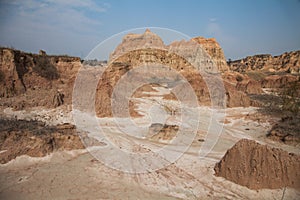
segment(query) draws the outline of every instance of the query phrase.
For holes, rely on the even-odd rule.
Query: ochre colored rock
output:
[[[203,37],[197,37],[192,39],[192,40],[197,42],[201,45],[203,46],[203,47],[206,51],[211,57],[215,64],[218,68],[220,72],[224,72],[229,70],[223,50],[215,38],[209,38],[207,39]]]
[[[300,190],[300,156],[292,153],[289,153],[281,149],[276,148],[272,148],[266,145],[262,145],[252,140],[243,139],[238,142],[230,149],[226,153],[219,163],[215,164],[215,175],[223,177],[237,184],[253,189],[261,189],[265,188],[272,189],[276,189],[286,187],[292,187]]]
[[[24,155],[28,155],[34,157],[41,157],[58,150],[66,150],[81,149],[85,148],[83,145],[74,125],[69,124],[65,124],[57,126],[46,126],[44,123],[35,121],[15,120],[10,120],[0,119],[1,126],[0,131],[0,150],[5,150],[0,155],[0,163],[6,163],[11,160],[19,156]]]
[[[300,51],[294,51],[290,52],[287,52],[278,56],[273,56],[269,54],[268,54],[249,56],[245,58],[240,60],[232,61],[229,64],[231,70],[241,72],[257,71],[272,72],[285,72],[295,74],[299,74],[300,72]]]
[[[40,55],[22,52],[17,50],[6,48],[0,48],[0,98],[2,97],[0,104],[6,107],[12,107],[16,109],[25,109],[28,107],[42,106],[49,107],[56,107],[62,104],[62,103],[71,104],[72,95],[72,91],[77,73],[81,65],[82,67],[80,58],[76,57],[62,56],[49,56],[44,54]],[[43,74],[39,74],[40,70],[44,71]],[[57,91],[60,91],[61,95],[57,95]]]

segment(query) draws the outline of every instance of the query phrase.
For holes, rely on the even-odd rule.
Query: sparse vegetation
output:
[[[92,60],[84,60],[83,63],[84,65],[95,66],[103,66],[107,64],[107,61],[100,61],[96,59]]]
[[[282,110],[285,112],[290,112],[294,114],[292,115],[296,115],[299,113],[300,109],[300,77],[298,77],[298,80],[293,82],[290,82],[287,86],[283,88],[281,92],[279,92],[279,96],[281,97],[282,101]]]
[[[46,56],[39,56],[35,58],[35,66],[33,68],[34,71],[41,76],[49,80],[59,79],[59,75],[58,72],[56,68],[50,61]]]
[[[0,83],[2,83],[4,81],[5,77],[5,75],[3,71],[1,69],[0,71]]]
[[[266,76],[267,75],[262,72],[252,71],[250,71],[246,73],[250,78],[256,80],[256,81],[260,81],[264,79]]]
[[[251,95],[251,98],[260,102],[262,106],[261,106],[259,110],[264,114],[273,115],[278,117],[283,116],[287,116],[296,117],[300,112],[300,76],[297,81],[290,82],[285,85],[281,88],[274,88],[272,89],[267,93],[255,95]]]
[[[239,82],[243,81],[243,77],[241,75],[237,75],[236,80]]]

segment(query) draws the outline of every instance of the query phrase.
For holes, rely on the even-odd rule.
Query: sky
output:
[[[29,52],[36,53],[41,49],[45,50],[48,54],[65,54],[85,58],[93,48],[110,37],[121,32],[137,28],[152,27],[160,27],[167,30],[171,29],[192,37],[203,36],[208,38],[215,37],[223,49],[227,59],[237,59],[256,54],[269,54],[278,55],[282,53],[300,49],[300,0],[153,0],[149,1],[137,0],[18,0],[0,0],[0,45],[14,48]],[[114,47],[102,45],[101,48],[111,51]]]

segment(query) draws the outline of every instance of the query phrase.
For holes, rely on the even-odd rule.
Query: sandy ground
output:
[[[215,177],[213,168],[229,148],[233,146],[239,139],[244,138],[253,139],[261,143],[282,148],[290,152],[300,153],[298,148],[276,143],[265,138],[265,134],[275,119],[262,120],[250,119],[246,116],[254,116],[257,111],[253,108],[242,108],[226,109],[226,119],[222,118],[224,111],[216,112],[206,107],[198,108],[189,108],[174,101],[164,100],[158,96],[151,98],[136,99],[138,110],[145,117],[134,119],[115,119],[109,118],[97,119],[106,138],[100,137],[98,133],[99,129],[89,124],[89,114],[81,113],[81,119],[84,125],[83,129],[88,130],[89,136],[100,140],[105,143],[111,143],[116,147],[123,148],[120,152],[140,151],[136,147],[142,147],[141,151],[146,149],[151,152],[155,152],[166,145],[173,146],[172,153],[176,154],[182,150],[179,146],[177,148],[172,138],[168,141],[150,141],[146,140],[147,128],[152,123],[166,122],[168,124],[177,124],[189,130],[198,125],[195,137],[184,153],[174,162],[165,167],[155,171],[135,174],[128,173],[113,169],[108,166],[118,166],[113,159],[122,159],[121,155],[106,155],[100,162],[86,150],[80,150],[65,152],[56,152],[46,157],[40,158],[32,158],[24,155],[0,166],[0,199],[140,199],[281,199],[284,192],[284,199],[299,199],[300,191],[290,188],[274,190],[252,190],[228,181],[221,177]],[[73,122],[72,116],[62,111],[44,111],[34,115],[36,119],[45,119],[51,118],[50,123]],[[216,143],[206,157],[200,157],[200,150],[205,147],[204,143],[215,136],[220,138],[212,138]],[[7,109],[5,113],[13,118],[15,114],[19,118],[31,117],[31,113],[38,111],[28,111],[19,114]],[[170,116],[163,107],[166,105],[186,111],[179,112],[174,116]],[[221,130],[220,134],[205,134],[212,125],[211,115],[214,113],[213,132]],[[190,116],[189,121],[181,121],[184,113]],[[167,93],[163,89],[155,88],[160,94]],[[192,120],[196,117],[197,112],[201,114],[199,120]],[[98,149],[88,148],[92,152]]]

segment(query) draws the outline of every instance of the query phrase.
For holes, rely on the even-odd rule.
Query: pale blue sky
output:
[[[287,51],[300,50],[300,0],[154,0],[150,1],[136,0],[113,0],[109,1],[79,0],[0,0],[0,45],[13,47],[22,50],[36,53],[40,49],[44,49],[50,54],[65,54],[84,57],[98,44],[113,35],[126,30],[141,27],[162,27],[176,30],[193,37],[200,36],[216,38],[223,48],[226,58],[235,59],[255,54],[266,53],[277,55]]]

